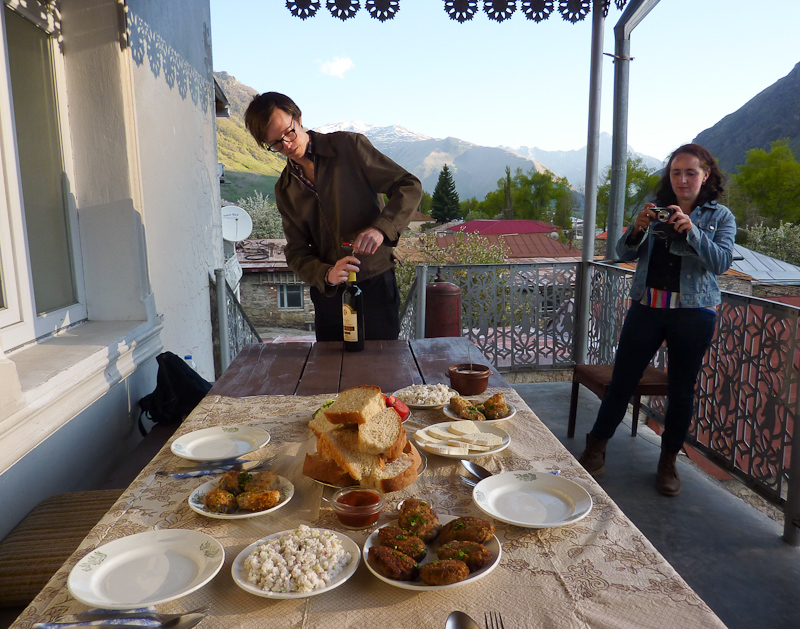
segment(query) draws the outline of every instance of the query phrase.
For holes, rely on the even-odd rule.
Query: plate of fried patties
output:
[[[476,581],[490,573],[499,563],[501,555],[500,542],[494,534],[494,524],[483,518],[470,516],[458,517],[444,514],[438,516],[427,501],[416,498],[408,498],[401,503],[398,520],[379,529],[366,540],[362,551],[368,569],[379,579],[393,586],[414,590],[439,590],[452,588]]]

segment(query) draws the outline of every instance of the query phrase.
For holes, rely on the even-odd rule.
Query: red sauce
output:
[[[356,490],[355,491],[349,492],[338,498],[337,502],[351,506],[357,506],[355,507],[366,506],[379,503],[379,496],[372,492]]]
[[[380,502],[380,497],[372,492],[366,491],[354,490],[339,497],[336,502],[358,508],[362,511],[370,511],[364,507],[375,505]],[[340,522],[346,526],[355,528],[366,527],[377,522],[380,515],[380,510],[374,513],[358,514],[352,514],[342,513],[337,511],[337,516]]]

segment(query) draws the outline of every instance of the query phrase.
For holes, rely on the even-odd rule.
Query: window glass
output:
[[[302,285],[278,285],[278,308],[303,308],[303,300]]]
[[[76,303],[76,288],[64,191],[64,171],[50,40],[49,35],[5,7],[6,34],[15,123],[27,237],[33,281],[36,312],[41,314]]]

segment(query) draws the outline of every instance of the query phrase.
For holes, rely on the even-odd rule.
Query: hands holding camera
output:
[[[675,231],[680,234],[685,234],[692,228],[693,224],[689,216],[683,212],[678,205],[672,205],[665,207],[658,207],[652,203],[646,203],[642,211],[637,215],[633,229],[633,234],[638,234],[645,230],[654,222],[672,225]]]

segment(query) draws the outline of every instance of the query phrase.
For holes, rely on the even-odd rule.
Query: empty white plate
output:
[[[216,539],[197,531],[181,529],[159,529],[132,535],[118,539],[95,549],[78,562],[71,571],[67,583],[70,593],[80,602],[93,607],[113,609],[131,609],[156,605],[177,599],[200,588],[215,576],[224,563],[224,549]]]
[[[176,456],[195,461],[220,461],[240,457],[256,450],[268,444],[270,440],[270,433],[261,428],[246,426],[217,426],[191,432],[176,439],[171,446],[171,450]]]
[[[479,482],[473,490],[473,498],[479,508],[485,513],[503,522],[523,527],[536,528],[556,527],[574,523],[587,516],[592,507],[592,498],[585,489],[573,481],[544,472],[520,471],[513,471],[494,475]]]

